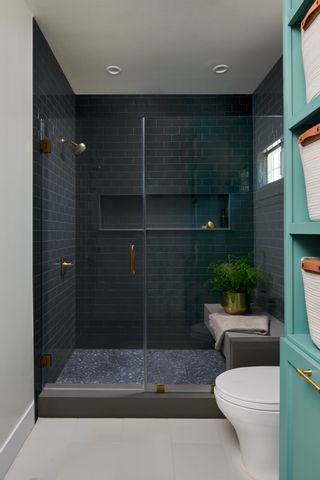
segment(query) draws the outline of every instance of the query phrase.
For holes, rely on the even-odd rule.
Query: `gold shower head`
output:
[[[60,138],[60,143],[65,144],[71,144],[73,147],[73,152],[76,154],[74,155],[78,155],[82,153],[86,150],[86,145],[83,143],[77,143],[69,139],[66,139],[62,138],[61,140]]]

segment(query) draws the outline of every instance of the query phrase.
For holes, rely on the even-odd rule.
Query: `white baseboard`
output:
[[[0,448],[0,479],[2,480],[7,472],[26,439],[30,433],[33,427],[35,422],[34,417],[34,402],[32,401],[6,440]]]

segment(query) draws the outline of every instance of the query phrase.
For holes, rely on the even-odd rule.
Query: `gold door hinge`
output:
[[[38,362],[38,364],[40,368],[51,368],[52,366],[52,355],[50,354],[43,354],[39,357]]]
[[[160,394],[165,393],[165,385],[163,384],[157,384],[156,389],[156,393]]]
[[[52,143],[50,139],[41,139],[40,142],[39,147],[40,153],[44,153],[48,154],[52,152]]]

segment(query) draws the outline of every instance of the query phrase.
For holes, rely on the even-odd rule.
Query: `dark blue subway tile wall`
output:
[[[221,194],[225,204],[225,196],[230,195],[230,231],[203,232],[146,231],[147,330],[148,347],[156,348],[199,348],[208,346],[207,341],[195,334],[195,326],[203,321],[203,304],[215,300],[208,290],[209,262],[217,260],[226,260],[228,253],[244,254],[253,249],[252,164],[252,133],[251,96],[88,96],[77,96],[77,137],[87,143],[87,150],[77,161],[77,346],[81,348],[100,347],[141,347],[143,338],[143,232],[100,232],[101,221],[111,229],[110,219],[118,212],[124,227],[133,227],[120,210],[109,215],[107,210],[113,201],[105,202],[103,212],[99,212],[100,198],[122,195],[123,205],[133,195],[129,212],[137,205],[136,196],[143,193],[143,172],[145,176],[147,214],[146,223],[150,226],[153,195],[163,195],[166,202],[175,195],[190,195],[193,199],[202,194]],[[129,247],[132,242],[136,244],[137,274],[135,278],[130,277],[130,256]],[[169,226],[173,214],[172,205],[163,205],[162,227]],[[142,117],[145,117],[145,170],[143,163],[143,140]],[[213,220],[219,225],[220,211],[215,207]],[[199,229],[203,220],[199,210]]]
[[[228,227],[223,220],[221,225],[220,217],[223,210],[227,216],[230,196],[227,194],[181,194],[177,195],[171,194],[166,195],[162,194],[151,195],[147,196],[147,212],[146,219],[147,227],[152,228],[202,228],[210,219],[215,221],[216,227]]]
[[[142,118],[129,118],[125,116],[115,118],[106,116],[102,118],[92,117],[87,118],[77,117],[77,138],[86,143],[87,149],[84,154],[77,157],[77,204],[86,200],[86,195],[93,195],[94,192],[102,194],[136,194],[141,195],[143,191],[142,173]]]
[[[76,339],[78,348],[142,348],[143,336],[143,282],[141,262],[143,257],[142,233],[133,232],[108,232],[99,229],[135,228],[132,222],[133,209],[138,210],[134,215],[137,220],[136,228],[142,221],[142,199],[143,187],[142,122],[140,118],[129,118],[125,116],[115,118],[105,115],[100,118],[94,117],[77,117],[77,137],[86,143],[87,149],[81,156],[77,157],[76,170],[76,208],[77,216],[76,227],[77,249],[77,318]],[[130,244],[135,244],[137,252],[136,262],[137,274],[133,280],[130,274]],[[125,208],[129,201],[131,207]]]
[[[112,232],[98,231],[96,224],[94,228],[89,228],[85,233],[77,231],[77,348],[143,348],[143,277],[143,235],[139,232]],[[137,275],[133,278],[130,274],[130,244],[135,244],[136,254],[135,269]]]
[[[76,282],[74,269],[69,271],[63,278],[60,274],[59,260],[63,255],[75,260],[75,160],[70,148],[61,146],[58,141],[61,137],[74,138],[75,132],[75,96],[41,31],[34,21],[33,46],[33,166],[34,200],[33,218],[34,226],[34,320],[35,357],[39,357],[41,353],[52,353],[53,367],[42,371],[36,366],[35,370],[36,384],[36,394],[41,391],[42,383],[55,381],[75,345],[75,290]],[[51,139],[53,146],[51,154],[40,154],[39,149],[39,141],[43,136]]]
[[[110,118],[127,116],[132,118],[170,116],[200,116],[205,115],[216,116],[227,116],[252,115],[252,95],[77,95],[76,114],[78,118],[110,117]]]
[[[194,116],[151,119],[146,118],[146,192],[153,194],[219,193],[232,192],[249,192],[251,178],[248,157],[252,155],[252,118],[244,116],[213,116],[199,117]]]
[[[234,218],[231,231],[188,231],[176,232],[167,231],[158,232],[152,231],[147,233],[147,343],[150,348],[208,348],[207,339],[200,339],[197,335],[197,325],[203,323],[203,308],[205,303],[220,302],[220,294],[212,295],[209,289],[209,263],[216,261],[226,261],[230,253],[244,255],[253,249],[252,240],[252,201],[249,194],[235,194],[232,202],[231,217]]]
[[[283,302],[284,289],[283,230],[283,179],[258,189],[257,177],[258,173],[257,164],[258,155],[276,140],[283,137],[283,88],[282,59],[280,59],[253,94],[254,134],[254,226],[254,230],[256,257],[256,261],[262,268],[266,275],[266,284],[258,293],[258,302],[268,311],[280,319],[284,319]],[[278,114],[281,118],[267,118]]]

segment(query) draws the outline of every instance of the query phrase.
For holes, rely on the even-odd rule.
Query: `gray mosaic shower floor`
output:
[[[144,366],[143,359],[143,350],[137,349],[75,349],[56,382],[64,384],[68,383],[87,384],[116,384],[120,383],[133,384],[143,383]],[[159,350],[155,349],[147,351],[148,383],[155,384],[161,383],[172,384],[210,384],[214,383],[216,376],[225,370],[225,360],[221,353],[212,349],[208,350]]]

